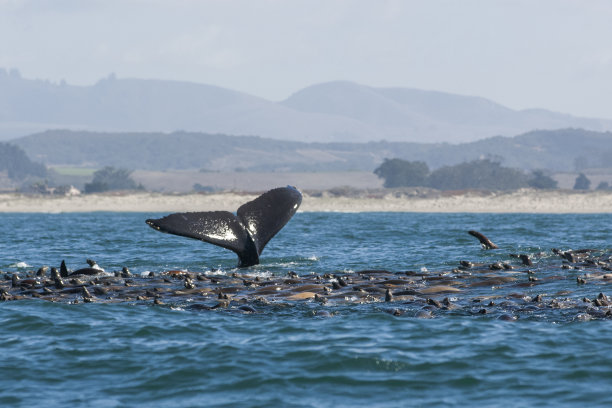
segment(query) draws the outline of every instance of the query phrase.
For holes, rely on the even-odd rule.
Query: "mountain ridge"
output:
[[[553,129],[575,127],[598,131],[612,130],[612,120],[581,118],[540,109],[516,111],[484,98],[408,88],[377,88],[346,81],[336,81],[313,85],[297,91],[285,100],[277,102],[217,86],[192,82],[129,78],[119,79],[112,75],[89,86],[78,86],[23,78],[17,73],[0,69],[0,139],[8,139],[50,129],[65,129],[107,132],[171,132],[180,131],[242,135],[254,135],[272,139],[309,142],[367,142],[371,141],[434,142],[463,143],[497,135],[512,136],[536,129]]]

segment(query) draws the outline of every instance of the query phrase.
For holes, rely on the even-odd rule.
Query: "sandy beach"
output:
[[[511,192],[480,192],[409,194],[405,192],[378,190],[374,192],[366,191],[343,195],[339,195],[328,192],[305,193],[300,211],[307,212],[467,212],[522,213],[612,213],[612,191],[598,191],[580,192],[560,190],[548,191],[522,190]],[[254,193],[179,194],[141,193],[124,193],[117,193],[82,195],[63,197],[44,195],[27,195],[12,193],[0,194],[0,212],[33,212],[50,213],[104,211],[153,212],[173,212],[222,210],[235,211],[240,205],[257,197]]]

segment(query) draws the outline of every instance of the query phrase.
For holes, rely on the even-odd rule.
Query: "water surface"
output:
[[[389,315],[383,303],[330,305],[331,318],[317,317],[313,312],[323,307],[310,301],[268,307],[263,313],[244,314],[234,310],[197,311],[174,305],[158,307],[136,303],[78,304],[53,303],[33,299],[0,303],[0,344],[2,348],[0,402],[2,406],[233,406],[467,406],[609,406],[612,402],[612,354],[610,320],[579,321],[558,315],[529,316],[510,323],[485,315],[453,313],[431,319]],[[265,247],[260,264],[249,271],[273,275],[348,272],[369,269],[429,271],[451,270],[462,258],[491,263],[513,253],[548,254],[551,248],[592,248],[608,252],[610,215],[360,213],[356,214],[300,213]],[[0,271],[21,273],[45,265],[58,266],[63,258],[71,268],[83,267],[89,257],[111,272],[127,265],[135,274],[180,269],[213,273],[232,273],[238,260],[232,252],[193,240],[160,233],[144,225],[144,219],[164,214],[112,213],[76,214],[2,214],[3,239],[0,243]],[[577,286],[568,280],[555,283],[575,297],[594,296],[607,288],[606,284]],[[487,234],[501,250],[484,252],[466,230],[475,229]]]

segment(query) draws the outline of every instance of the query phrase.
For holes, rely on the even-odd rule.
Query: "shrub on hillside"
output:
[[[580,173],[578,177],[576,178],[575,183],[573,189],[578,190],[588,190],[590,187],[591,181],[587,178],[585,174],[581,173]]]
[[[383,163],[373,171],[377,176],[385,180],[384,186],[389,188],[400,187],[425,186],[427,183],[427,178],[429,174],[429,168],[425,162],[417,161],[407,161],[399,159],[385,159]]]
[[[399,159],[387,159],[373,172],[385,180],[384,187],[392,187],[425,186],[443,190],[479,189],[498,190],[504,190],[515,189],[529,186],[528,177],[521,171],[517,169],[502,167],[499,161],[488,159],[476,160],[451,166],[444,166],[430,173],[427,165],[423,162],[412,162]],[[544,185],[556,185],[553,180],[542,174],[536,174],[538,182]]]
[[[526,175],[519,170],[510,168],[502,167],[500,163],[486,159],[482,159],[451,166],[445,166],[432,172],[429,177],[429,186],[441,190],[474,189],[503,190],[517,189],[528,186]]]
[[[540,189],[556,189],[558,186],[558,182],[551,177],[547,175],[541,170],[536,170],[532,172],[531,178],[527,181],[529,186],[533,188]]]
[[[131,171],[124,169],[119,169],[108,166],[99,170],[94,173],[92,182],[85,184],[84,189],[85,193],[94,193],[115,190],[141,190],[145,188],[138,184],[130,177]]]

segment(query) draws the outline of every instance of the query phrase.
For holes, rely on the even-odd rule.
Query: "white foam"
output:
[[[274,275],[274,274],[267,270],[263,271],[262,271],[246,273],[246,276],[253,277],[266,278],[275,276]]]
[[[213,275],[221,275],[226,276],[227,274],[228,273],[220,269],[216,269],[214,270],[204,271],[204,275],[208,276]]]
[[[298,263],[293,261],[289,261],[291,262],[283,262],[275,264],[274,265],[274,266],[286,268],[289,267],[296,265],[298,265]]]
[[[108,272],[103,270],[101,271],[96,275],[94,275],[94,277],[97,276],[105,276],[107,277],[114,276],[114,273]]]
[[[96,263],[95,263],[90,267],[93,269],[100,270],[98,271],[105,272],[105,270]]]
[[[29,265],[25,262],[19,261],[21,262],[19,262],[9,265],[9,267],[18,268],[27,268],[32,266],[30,265]]]

